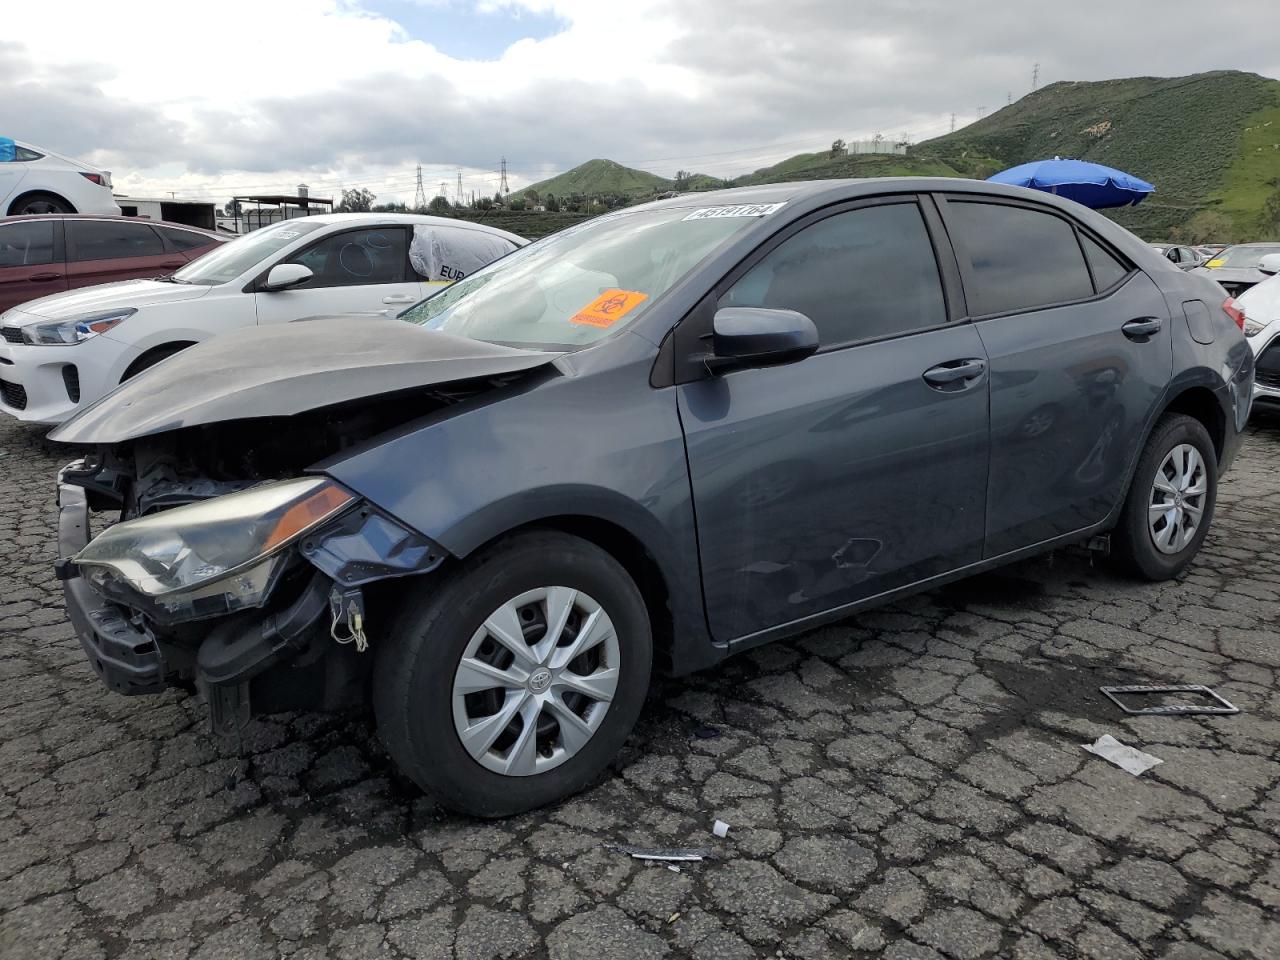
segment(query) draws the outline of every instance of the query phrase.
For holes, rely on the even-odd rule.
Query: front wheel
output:
[[[1182,572],[1198,552],[1210,526],[1216,501],[1217,475],[1217,454],[1208,432],[1199,421],[1186,415],[1170,414],[1158,421],[1139,461],[1116,532],[1115,555],[1123,566],[1143,578],[1155,581],[1171,579]]]
[[[621,748],[638,717],[648,685],[652,658],[651,631],[645,604],[628,573],[612,556],[590,543],[558,532],[523,533],[496,544],[436,583],[423,582],[425,599],[408,603],[387,637],[375,647],[374,704],[380,735],[400,769],[446,806],[474,816],[495,817],[522,812],[565,798],[593,782]]]

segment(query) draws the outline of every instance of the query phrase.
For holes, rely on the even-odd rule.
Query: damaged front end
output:
[[[199,689],[207,699],[215,732],[236,731],[252,714],[304,708],[331,709],[361,703],[369,665],[362,652],[367,588],[389,578],[431,572],[445,560],[442,549],[322,475],[261,483],[236,492],[116,523],[89,541],[89,498],[85,484],[102,475],[92,462],[77,461],[59,473],[59,567],[70,617],[95,673],[114,691],[128,695],[158,693],[170,686]]]
[[[248,331],[235,345],[216,340],[195,346],[125,385],[57,430],[51,439],[89,446],[91,453],[61,470],[58,479],[60,577],[72,623],[94,670],[110,689],[125,695],[154,694],[173,686],[204,692],[216,732],[234,732],[252,715],[296,709],[332,709],[364,702],[371,658],[363,657],[366,610],[388,610],[398,578],[432,572],[447,558],[444,549],[322,473],[313,465],[402,429],[519,391],[552,374],[551,355],[481,344],[397,324],[366,323],[347,333],[347,350],[334,353],[331,324],[320,322],[289,330]],[[389,464],[388,469],[420,470],[421,465]]]

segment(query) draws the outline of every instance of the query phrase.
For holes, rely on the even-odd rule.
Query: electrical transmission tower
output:
[[[953,111],[950,116],[950,132],[954,133],[956,124],[956,115]]]
[[[1038,82],[1040,70],[1040,65],[1038,62],[1033,65],[1032,88],[1033,93],[1038,87]]]
[[[422,168],[421,164],[419,163],[416,170],[416,189],[413,209],[416,211],[423,211],[427,206],[427,200],[425,196]]]
[[[442,198],[447,199],[447,184],[445,181],[441,181],[438,195]]]
[[[507,162],[504,156],[500,162],[500,185],[499,190],[504,196],[510,193],[507,174]]]
[[[463,198],[463,177],[461,168],[459,166],[457,173],[455,196],[455,205],[460,208],[464,205]]]

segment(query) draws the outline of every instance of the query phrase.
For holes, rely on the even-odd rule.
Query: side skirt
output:
[[[924,580],[875,595],[826,611],[750,634],[730,641],[727,654],[731,655],[798,634],[840,620],[868,608],[881,606],[905,597],[931,590],[943,585],[1014,562],[1043,554],[1062,547],[1088,543],[1094,536],[1105,532],[1114,526],[1115,518],[1109,516],[1100,523],[996,557],[988,558]]]

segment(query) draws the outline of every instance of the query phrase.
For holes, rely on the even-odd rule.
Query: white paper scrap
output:
[[[1082,748],[1116,765],[1133,775],[1138,776],[1156,765],[1163,763],[1161,759],[1132,747],[1123,744],[1110,735],[1102,735],[1093,744],[1083,744]]]

